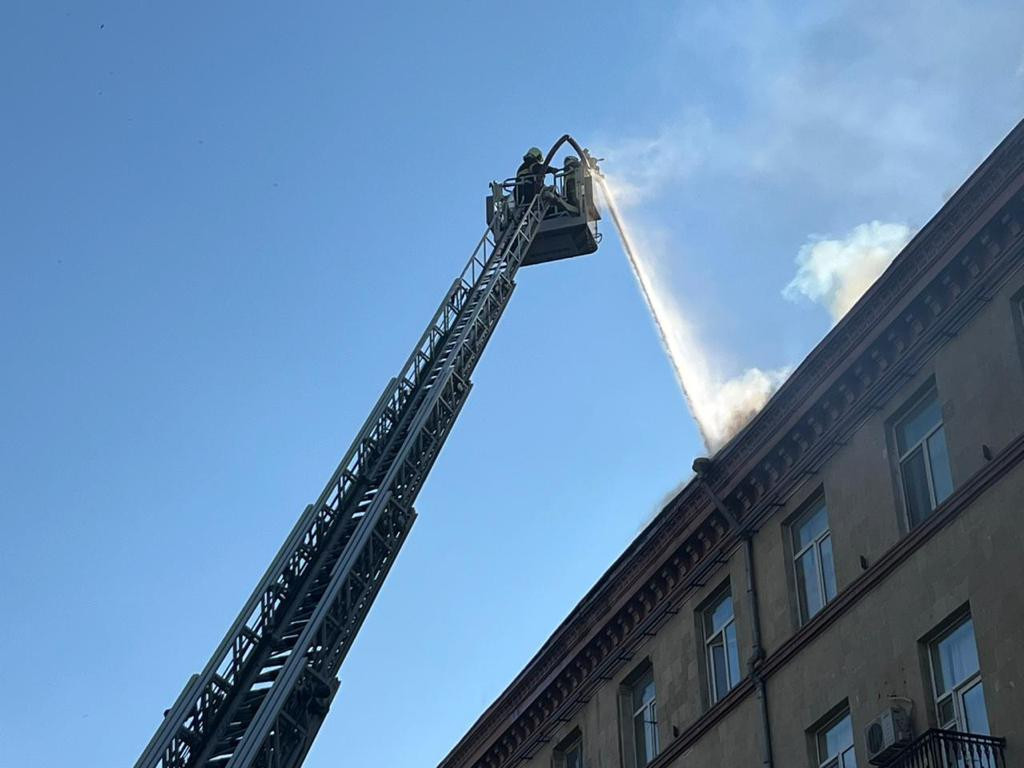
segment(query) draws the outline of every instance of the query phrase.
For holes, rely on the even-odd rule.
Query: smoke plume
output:
[[[713,354],[700,339],[688,311],[672,288],[668,268],[672,263],[667,232],[651,226],[636,227],[633,207],[649,199],[667,184],[686,178],[702,161],[695,136],[705,135],[700,120],[696,131],[680,136],[668,132],[646,142],[635,141],[617,149],[615,157],[631,170],[629,178],[608,174],[602,186],[607,206],[614,219],[635,276],[649,308],[690,411],[696,421],[706,448],[712,453],[725,444],[757,414],[793,370],[790,366],[768,370],[749,368],[738,374],[725,370],[720,357]],[[826,307],[835,323],[850,309],[912,237],[913,232],[904,224],[873,221],[858,226],[841,239],[812,238],[801,247],[796,257],[797,273],[782,293],[789,300],[805,297]]]
[[[886,268],[909,241],[913,233],[905,224],[872,222],[855,227],[844,239],[813,238],[800,249],[796,259],[798,270],[796,275],[783,291],[785,298],[795,301],[802,296],[826,306],[834,322],[840,320]]]

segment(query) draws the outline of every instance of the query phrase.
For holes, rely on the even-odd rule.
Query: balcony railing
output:
[[[885,768],[1006,768],[1004,752],[1005,739],[968,733],[938,729],[933,729],[924,733],[902,751],[884,764]]]

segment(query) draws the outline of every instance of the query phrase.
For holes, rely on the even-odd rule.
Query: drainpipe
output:
[[[760,707],[762,727],[762,767],[773,768],[774,764],[772,753],[770,724],[765,682],[760,670],[765,656],[762,640],[759,605],[754,564],[753,531],[749,526],[742,524],[712,488],[709,479],[713,466],[712,460],[702,456],[693,461],[693,469],[699,481],[711,498],[715,507],[742,539],[743,543],[747,588],[747,601],[751,618],[752,638],[752,653],[748,663],[748,672],[754,683]]]

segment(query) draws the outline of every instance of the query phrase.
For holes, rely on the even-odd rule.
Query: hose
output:
[[[548,152],[544,160],[544,166],[549,167],[557,151],[563,144],[568,143],[574,150],[582,162],[586,164],[588,167],[592,167],[592,162],[589,155],[576,141],[570,134],[565,134],[558,139]]]

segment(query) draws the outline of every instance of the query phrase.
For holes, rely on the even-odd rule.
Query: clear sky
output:
[[[385,383],[397,369],[482,231],[487,181],[512,174],[523,150],[571,131],[643,190],[633,215],[662,238],[677,296],[698,320],[698,333],[728,371],[795,364],[833,322],[823,305],[782,298],[801,247],[875,221],[919,228],[1020,117],[1024,97],[1024,8],[1019,2],[695,3],[644,2],[170,3],[7,1],[0,35],[0,499],[0,658],[0,741],[5,765],[131,766],[190,674],[202,667],[304,505],[315,498]],[[596,255],[523,271],[515,297],[477,371],[474,391],[417,505],[420,517],[342,672],[342,687],[307,765],[421,768],[441,759],[680,482],[702,448],[618,244],[610,234]]]

